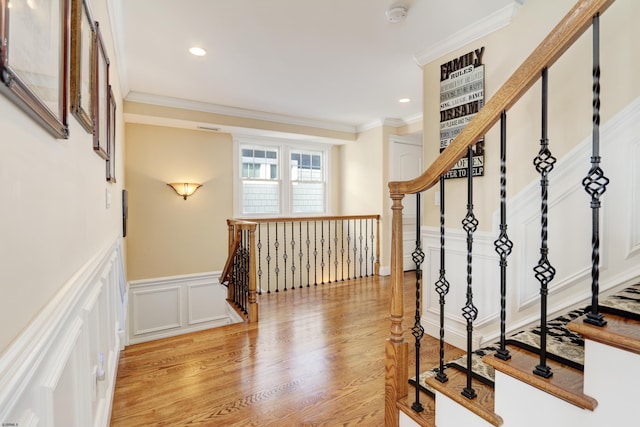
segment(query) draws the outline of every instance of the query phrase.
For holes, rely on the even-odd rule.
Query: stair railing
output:
[[[256,224],[256,244],[257,282],[258,294],[275,292],[294,291],[301,288],[345,281],[352,279],[379,275],[380,263],[380,215],[352,215],[347,216],[295,217],[259,218],[251,219],[246,221]]]
[[[227,220],[229,235],[229,254],[219,282],[227,285],[228,289],[227,301],[249,322],[258,322],[258,306],[257,302],[255,232],[257,224],[253,222],[237,220]]]
[[[385,426],[399,426],[399,412],[395,403],[408,395],[408,344],[404,338],[403,317],[404,308],[403,291],[402,199],[409,194],[418,194],[441,182],[441,244],[444,245],[444,186],[442,178],[465,154],[469,154],[472,146],[500,120],[505,127],[506,113],[543,75],[543,97],[546,101],[546,72],[564,52],[592,25],[594,33],[594,59],[593,142],[592,166],[588,175],[582,182],[591,198],[593,228],[592,247],[592,312],[589,317],[597,324],[602,322],[597,303],[599,250],[598,221],[599,198],[605,190],[608,181],[598,166],[600,162],[598,141],[599,107],[598,18],[615,0],[580,0],[511,76],[424,173],[413,180],[388,183],[392,203],[390,329],[385,348]],[[534,270],[541,283],[541,317],[546,317],[546,298],[548,282],[553,278],[553,268],[547,260],[548,249],[546,245],[547,212],[546,189],[549,174],[555,160],[549,151],[546,130],[546,107],[543,100],[543,126],[540,152],[534,162],[541,176],[542,195],[541,212],[541,260]],[[500,259],[501,277],[501,347],[497,353],[500,358],[510,358],[504,346],[506,286],[504,280],[504,270],[512,245],[506,234],[505,181],[505,146],[501,150],[501,233],[495,244]],[[441,275],[435,287],[440,296],[441,314],[441,337],[440,366],[436,378],[443,382],[448,380],[443,372],[443,334],[442,315],[445,296],[449,287],[444,274],[444,263],[441,259]],[[468,275],[467,302],[462,312],[468,322],[468,334],[472,333],[474,315],[471,284],[471,279]],[[472,235],[475,228],[472,207],[467,212],[465,229],[468,234],[468,250],[471,251]],[[544,360],[545,349],[541,349],[541,364],[534,368],[534,373],[545,376],[551,374]],[[468,172],[469,199],[468,204],[472,206],[472,173]],[[475,397],[469,382],[462,394],[470,398]],[[501,146],[507,137],[504,127],[501,136]],[[466,363],[470,374],[472,364],[469,356]],[[471,275],[468,252],[467,272]]]

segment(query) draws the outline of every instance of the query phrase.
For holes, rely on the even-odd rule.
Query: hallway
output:
[[[384,341],[388,334],[389,277],[374,277],[259,296],[260,323],[254,324],[242,323],[127,347],[121,355],[112,412],[111,426],[143,426],[152,425],[175,426],[195,425],[212,426],[379,426],[383,424],[384,408]],[[436,365],[438,354],[437,340],[425,336],[423,343],[422,368]],[[405,292],[406,319],[413,319],[415,294],[413,273],[407,273]],[[413,353],[412,336],[407,331],[405,336],[410,342],[409,349]],[[450,357],[460,352],[452,349]]]

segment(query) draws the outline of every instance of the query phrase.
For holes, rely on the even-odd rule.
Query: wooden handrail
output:
[[[428,169],[421,175],[413,180],[389,182],[390,194],[414,194],[429,189],[439,182],[440,176],[449,171],[466,153],[469,147],[473,145],[486,134],[499,119],[502,112],[514,105],[539,78],[543,68],[551,66],[590,26],[593,18],[596,14],[602,14],[615,0],[580,0],[522,64],[480,110],[474,118],[440,155]]]
[[[257,223],[278,222],[287,222],[310,221],[319,221],[342,220],[367,219],[373,219],[380,220],[380,215],[333,215],[331,216],[313,216],[309,217],[305,216],[299,217],[280,217],[258,218],[253,218],[229,220],[241,223],[245,222],[249,223],[253,222]]]

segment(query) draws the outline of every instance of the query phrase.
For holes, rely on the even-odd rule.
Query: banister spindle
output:
[[[270,232],[271,227],[269,223],[266,229],[267,229],[267,254],[266,258],[267,264],[267,293],[270,294],[271,292],[270,288],[271,278],[271,267],[270,269],[271,261],[272,257],[271,259]]]
[[[262,284],[262,273],[263,275],[262,266],[262,260],[261,251],[262,247],[261,232],[261,225],[263,224],[258,224],[257,228],[258,230],[257,246],[258,254],[258,268],[257,272],[258,286],[258,294],[261,294]]]
[[[592,223],[592,266],[591,270],[592,282],[591,288],[592,296],[591,309],[584,321],[595,326],[604,326],[607,322],[599,311],[598,301],[599,287],[599,264],[600,260],[599,249],[600,245],[599,230],[599,212],[601,205],[600,198],[605,191],[609,180],[600,167],[601,158],[599,151],[600,94],[599,34],[599,15],[596,14],[593,19],[593,85],[592,146],[591,167],[587,176],[583,179],[582,183],[586,191],[591,197]]]
[[[445,261],[445,180],[443,176],[440,177],[440,263],[439,278],[435,285],[436,292],[439,294],[440,318],[439,366],[435,379],[443,383],[449,380],[444,370],[444,353],[445,343],[444,339],[445,333],[444,321],[445,307],[445,297],[449,291],[450,285],[446,278]]]
[[[552,155],[548,147],[547,125],[548,121],[548,71],[546,67],[542,71],[542,134],[539,153],[534,160],[534,164],[541,177],[540,183],[541,187],[541,238],[540,259],[534,270],[536,278],[540,284],[540,354],[540,362],[533,371],[537,375],[547,378],[551,377],[553,373],[550,367],[546,365],[547,305],[548,285],[555,276],[555,268],[549,263],[547,242],[548,236],[548,188],[549,182],[548,175],[553,168],[556,160]]]
[[[469,147],[467,157],[467,186],[468,193],[467,214],[462,222],[463,227],[467,234],[467,279],[466,302],[462,310],[463,316],[466,320],[467,324],[467,383],[461,394],[469,399],[473,399],[477,396],[475,391],[472,386],[472,358],[473,322],[477,319],[478,311],[473,303],[472,280],[472,263],[473,233],[477,230],[478,222],[473,211],[473,152],[472,147]]]
[[[513,245],[507,234],[506,209],[506,113],[504,110],[501,115],[500,161],[500,233],[498,238],[494,243],[495,249],[499,256],[500,260],[500,296],[501,300],[500,309],[500,346],[494,355],[500,359],[507,360],[512,357],[506,347],[506,276],[507,258],[511,253]]]
[[[287,249],[288,244],[287,241],[287,231],[286,222],[282,222],[283,236],[283,255],[282,255],[284,267],[283,268],[283,275],[284,279],[283,283],[285,292],[288,290],[287,285],[287,262],[288,258]]]
[[[416,380],[420,375],[420,351],[421,341],[424,335],[424,328],[421,324],[421,295],[422,273],[421,266],[424,260],[425,255],[422,249],[420,230],[421,221],[420,220],[421,216],[420,212],[421,208],[421,194],[416,192],[416,233],[415,248],[412,254],[412,258],[415,264],[416,289],[415,293],[416,297],[414,321],[414,325],[412,328],[412,334],[415,339],[415,364]],[[415,400],[412,405],[412,409],[417,412],[425,410],[420,402],[420,392],[419,387],[415,387]]]

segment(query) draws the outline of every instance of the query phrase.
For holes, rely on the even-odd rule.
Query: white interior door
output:
[[[405,137],[392,136],[390,140],[390,179],[393,181],[403,181],[415,178],[423,172],[422,134],[417,136]],[[405,271],[415,269],[415,264],[412,259],[411,255],[415,248],[417,226],[420,222],[416,215],[416,195],[407,195],[403,200],[403,265]]]

